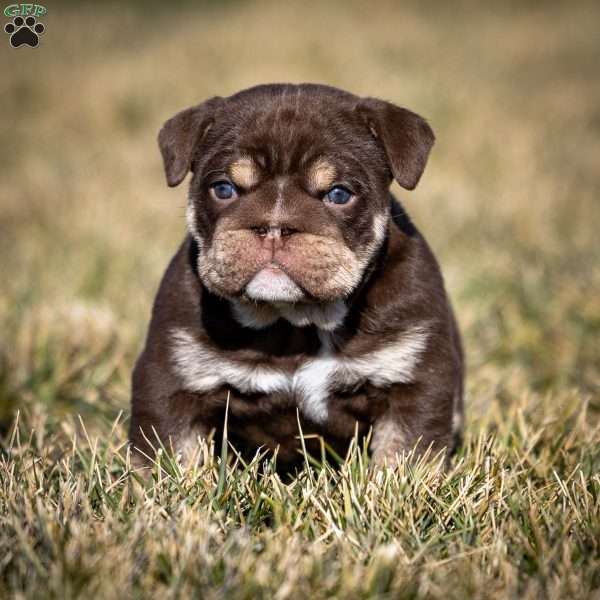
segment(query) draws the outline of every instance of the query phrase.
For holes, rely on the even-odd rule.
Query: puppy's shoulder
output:
[[[441,272],[437,260],[424,237],[416,227],[403,207],[396,199],[392,199],[391,210],[391,221],[386,241],[379,261],[366,289],[361,308],[364,331],[381,334],[387,332],[403,331],[412,327],[425,327],[443,331],[447,329],[450,316],[450,308]]]
[[[395,196],[391,195],[391,201],[390,208],[392,224],[394,226],[407,237],[412,238],[420,236],[419,232],[404,208]]]
[[[404,208],[396,198],[392,197],[391,208],[391,224],[386,251],[384,256],[382,280],[396,287],[401,286],[405,292],[412,291],[416,293],[420,291],[431,293],[432,291],[444,289],[444,282],[438,262],[426,239],[413,222]]]
[[[165,331],[174,327],[188,327],[198,320],[202,290],[196,271],[198,252],[197,246],[189,234],[182,242],[169,264],[162,278],[153,306],[149,334],[151,338],[156,333],[160,335]]]

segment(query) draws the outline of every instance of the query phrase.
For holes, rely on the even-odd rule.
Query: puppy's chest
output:
[[[393,384],[413,382],[416,368],[426,344],[427,333],[417,328],[399,333],[397,337],[355,356],[342,355],[334,350],[327,333],[321,336],[321,348],[316,355],[291,359],[282,364],[272,364],[268,361],[250,360],[221,353],[182,328],[171,332],[172,364],[185,389],[193,392],[206,393],[230,387],[240,394],[247,394],[251,403],[253,397],[264,405],[269,405],[269,398],[286,406],[297,406],[304,417],[318,424],[324,424],[342,407],[361,406],[364,413],[369,413],[369,395],[364,391],[370,389],[384,389]]]

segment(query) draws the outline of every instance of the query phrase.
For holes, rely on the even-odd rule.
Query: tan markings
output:
[[[255,185],[259,179],[259,172],[258,168],[254,162],[250,157],[241,157],[232,163],[229,167],[229,172],[232,179],[235,184],[243,188],[249,188]]]
[[[336,171],[334,165],[323,159],[321,159],[312,165],[309,174],[309,184],[316,190],[321,191],[325,191],[334,183],[336,176]]]
[[[402,426],[400,423],[389,417],[386,417],[375,423],[371,445],[372,457],[372,461],[376,466],[383,467],[393,467],[396,463],[401,455],[411,449],[406,446],[406,441]]]
[[[174,442],[175,449],[177,458],[184,467],[188,467],[192,465],[200,466],[205,463],[208,456],[208,446],[206,442],[207,435],[203,428],[192,428],[180,434]]]

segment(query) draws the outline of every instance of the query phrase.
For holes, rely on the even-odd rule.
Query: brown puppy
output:
[[[239,450],[251,456],[260,447],[279,448],[278,467],[291,469],[299,458],[298,413],[304,434],[320,434],[341,454],[356,430],[363,436],[372,428],[371,450],[376,463],[385,463],[414,447],[452,450],[462,427],[463,360],[459,334],[436,261],[426,242],[388,190],[393,177],[407,190],[417,186],[435,138],[426,121],[410,111],[373,98],[361,98],[328,86],[283,84],[254,87],[227,98],[216,97],[173,116],[158,134],[168,185],[177,186],[192,170],[187,217],[189,232],[167,270],[156,298],[146,346],[134,370],[130,438],[139,455],[154,455],[147,441],[160,441],[185,456],[196,448],[199,436],[222,432],[226,403],[229,396],[229,438]]]

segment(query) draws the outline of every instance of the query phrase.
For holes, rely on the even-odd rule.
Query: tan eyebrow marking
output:
[[[245,156],[238,159],[229,165],[229,173],[234,183],[243,188],[249,188],[255,185],[259,179],[259,170],[253,159],[247,156]]]
[[[311,167],[309,173],[309,183],[316,191],[325,191],[335,182],[336,174],[336,170],[334,166],[325,159],[318,159]]]

